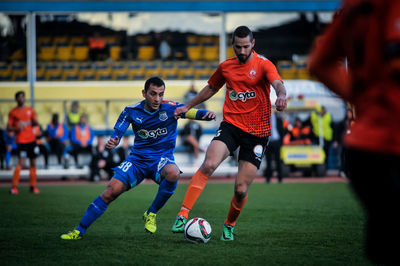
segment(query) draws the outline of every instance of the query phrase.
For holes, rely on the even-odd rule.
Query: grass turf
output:
[[[219,239],[233,193],[233,184],[219,184],[209,183],[191,212],[190,217],[203,217],[209,221],[213,231],[211,240],[206,244],[192,244],[186,241],[182,234],[171,234],[171,228],[187,188],[187,184],[180,184],[175,194],[158,214],[157,221],[158,231],[153,235],[145,233],[141,214],[150,206],[159,186],[151,184],[143,184],[120,196],[108,209],[88,230],[84,238],[78,241],[64,241],[59,238],[60,234],[70,231],[77,225],[92,200],[104,190],[106,185],[42,186],[40,195],[33,195],[27,192],[29,187],[20,187],[20,194],[16,196],[8,195],[8,188],[0,188],[1,217],[0,222],[0,257],[3,265],[113,265],[117,264],[134,265],[369,265],[362,253],[364,218],[363,213],[346,183],[323,183],[253,184],[250,189],[248,201],[238,220],[235,230],[235,242],[223,242]]]

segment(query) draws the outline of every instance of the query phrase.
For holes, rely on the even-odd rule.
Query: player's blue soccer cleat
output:
[[[80,236],[80,231],[79,231],[75,229],[76,230],[73,230],[65,234],[63,234],[59,237],[62,239],[67,240],[77,240],[82,238],[81,234]]]
[[[157,228],[156,223],[156,214],[151,212],[147,214],[147,211],[146,211],[143,216],[143,220],[145,221],[145,230],[150,233],[155,233]]]
[[[225,224],[223,226],[223,231],[220,240],[225,241],[232,241],[234,240],[234,236],[233,232],[234,230],[234,226],[229,225]]]
[[[175,233],[183,233],[184,231],[185,226],[187,222],[187,218],[182,215],[178,215],[176,219],[174,224],[172,228],[172,232]]]

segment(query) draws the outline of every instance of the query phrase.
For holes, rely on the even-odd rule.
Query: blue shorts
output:
[[[141,183],[146,177],[153,180],[158,184],[160,184],[162,180],[161,173],[162,169],[168,164],[175,164],[173,153],[160,156],[143,159],[138,157],[134,155],[131,155],[118,166],[112,169],[115,171],[113,178],[114,178],[120,181],[129,189],[130,189]]]

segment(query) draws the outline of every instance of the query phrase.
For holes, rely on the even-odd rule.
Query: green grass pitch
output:
[[[365,220],[362,210],[346,183],[306,183],[268,184],[256,183],[251,186],[247,203],[238,220],[235,230],[235,242],[223,242],[219,240],[233,193],[233,184],[221,184],[209,183],[191,212],[190,217],[203,217],[209,221],[213,230],[211,240],[206,244],[192,244],[186,241],[182,234],[171,234],[171,228],[187,188],[187,184],[179,184],[175,194],[157,215],[157,232],[153,235],[145,233],[141,214],[150,206],[159,186],[152,184],[143,184],[124,194],[109,206],[108,211],[90,227],[82,240],[74,241],[62,241],[59,235],[75,228],[91,201],[104,190],[105,184],[52,186],[42,186],[40,195],[28,194],[28,187],[20,186],[20,195],[14,196],[8,194],[9,188],[0,187],[0,256],[2,265],[257,265],[369,265],[363,254],[363,231]]]

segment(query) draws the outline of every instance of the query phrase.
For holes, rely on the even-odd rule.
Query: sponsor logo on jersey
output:
[[[168,119],[168,115],[167,115],[166,111],[160,111],[159,114],[159,119],[162,121],[166,121]]]
[[[233,90],[229,93],[229,97],[232,101],[241,100],[243,102],[245,102],[247,99],[256,98],[256,93],[255,91],[251,91],[241,92],[237,93],[237,92]]]
[[[167,128],[158,128],[155,130],[150,130],[142,129],[137,132],[138,136],[142,138],[142,139],[146,139],[150,137],[152,138],[156,138],[162,135],[166,135],[168,133]]]
[[[256,145],[253,150],[254,154],[256,155],[256,159],[260,161],[261,161],[263,153],[263,149],[262,145]]]
[[[142,123],[143,117],[136,117],[136,120],[140,122],[138,123]]]

